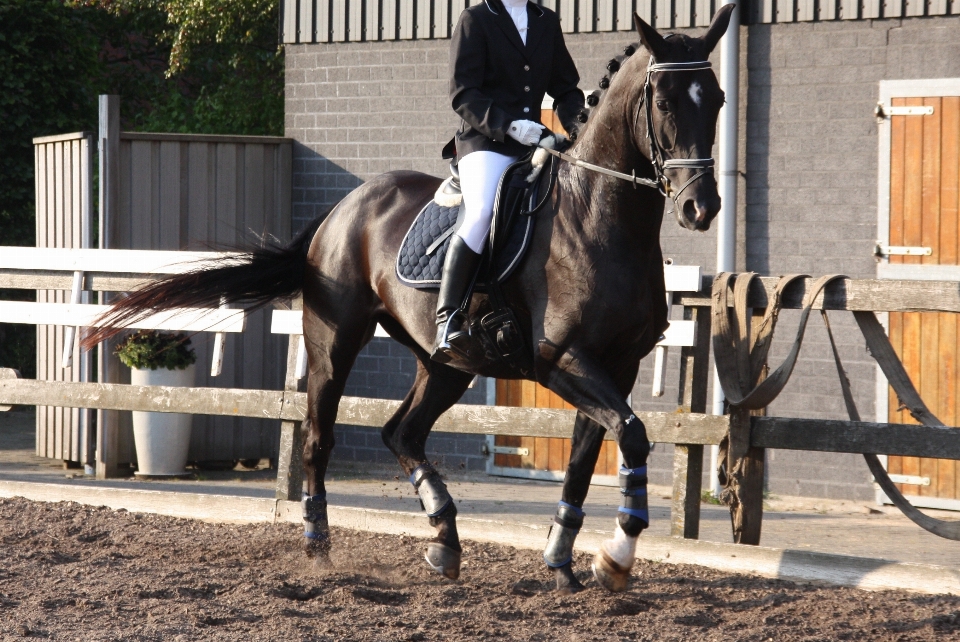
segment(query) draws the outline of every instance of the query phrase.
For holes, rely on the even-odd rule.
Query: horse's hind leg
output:
[[[584,515],[582,508],[585,501],[606,430],[582,413],[578,412],[573,433],[570,459],[564,480],[562,495],[544,553],[544,561],[555,573],[557,591],[563,594],[577,593],[584,588],[573,572],[572,561],[574,542],[582,526]]]
[[[433,425],[440,415],[457,402],[469,385],[472,375],[429,360],[427,353],[417,348],[418,368],[415,382],[401,406],[382,430],[383,441],[395,455],[417,491],[432,526],[437,529],[437,535],[428,546],[426,560],[433,570],[451,579],[458,579],[460,570],[461,550],[456,525],[457,508],[440,476],[427,459],[425,451],[425,443]]]
[[[324,479],[334,445],[334,427],[339,404],[350,371],[357,355],[372,334],[372,328],[367,328],[369,320],[358,314],[351,320],[341,319],[334,325],[321,321],[308,312],[304,319],[304,329],[310,367],[308,382],[308,418],[304,425],[308,428],[303,454],[305,486],[303,500],[305,551],[310,557],[327,558],[330,547],[326,494]]]

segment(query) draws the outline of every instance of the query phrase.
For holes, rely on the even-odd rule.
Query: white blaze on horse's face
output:
[[[689,86],[688,92],[691,98],[695,105],[699,108],[701,105],[703,91],[701,86],[699,82],[695,81]]]

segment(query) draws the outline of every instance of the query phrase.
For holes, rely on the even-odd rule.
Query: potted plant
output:
[[[141,330],[121,340],[114,352],[124,364],[131,368],[131,383],[135,385],[187,387],[193,386],[194,382],[196,355],[186,334],[146,330]],[[133,411],[134,435],[138,466],[137,477],[159,477],[182,476],[187,459],[192,425],[192,414],[142,412]]]

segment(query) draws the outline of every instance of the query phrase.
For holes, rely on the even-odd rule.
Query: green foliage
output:
[[[105,93],[121,95],[122,127],[128,130],[220,134],[283,135],[283,56],[277,37],[279,0],[0,0],[0,245],[33,245],[35,241],[33,137],[97,129],[97,95]],[[32,326],[0,325],[0,367],[14,367],[30,378],[35,374],[35,332]],[[1,299],[22,299],[28,291],[0,291]]]
[[[723,505],[720,499],[714,495],[712,491],[708,489],[701,491],[701,503],[709,504],[714,505]]]
[[[33,137],[93,129],[96,124],[96,96],[101,87],[100,41],[89,28],[90,10],[71,7],[55,0],[0,0],[0,245],[34,245],[35,239]],[[35,326],[3,324],[0,328],[0,367],[13,367],[29,378],[35,377]],[[0,298],[11,300],[34,300],[33,292],[21,290],[0,290]]]
[[[283,135],[283,55],[278,40],[279,0],[123,0],[95,0],[120,19],[129,20],[131,16],[162,15],[165,23],[158,29],[152,21],[148,24],[154,30],[146,39],[156,44],[157,52],[162,51],[168,56],[160,89],[142,88],[140,95],[150,93],[149,107],[130,114],[137,130],[194,133],[267,135]]]
[[[185,333],[174,333],[151,330],[141,330],[128,336],[117,345],[113,353],[129,368],[156,370],[160,368],[171,370],[184,369],[196,362],[196,353],[190,346],[190,340]]]
[[[0,149],[0,245],[32,245],[34,241],[33,137],[90,129],[96,124],[96,98],[101,67],[98,55],[100,43],[87,25],[89,11],[73,8],[55,0],[0,0]]]

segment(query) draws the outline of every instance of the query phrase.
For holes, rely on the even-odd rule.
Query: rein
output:
[[[652,91],[651,75],[657,72],[670,72],[693,71],[712,69],[710,61],[675,62],[671,63],[655,63],[651,57],[641,98],[638,103],[635,121],[639,120],[640,110],[644,108],[647,126],[647,136],[651,150],[651,159],[656,175],[656,180],[638,177],[635,170],[628,174],[599,166],[582,160],[560,151],[544,147],[547,152],[564,161],[587,170],[630,182],[636,190],[637,185],[657,189],[660,193],[674,202],[676,213],[680,208],[679,199],[682,192],[694,182],[713,170],[715,163],[714,158],[696,159],[664,159],[664,149],[653,134]],[[664,172],[675,169],[700,169],[697,173],[678,188],[674,189],[672,183]]]

